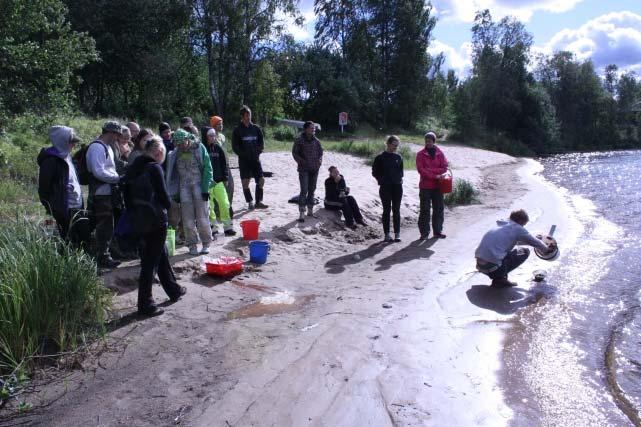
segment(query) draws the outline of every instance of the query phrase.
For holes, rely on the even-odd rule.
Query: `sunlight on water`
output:
[[[566,252],[566,257],[548,278],[548,283],[558,289],[548,303],[535,306],[532,310],[522,312],[519,318],[524,327],[522,341],[515,347],[526,349],[525,360],[518,360],[515,354],[505,356],[508,368],[520,372],[524,385],[529,391],[522,400],[523,413],[530,413],[530,419],[514,422],[518,425],[555,425],[575,426],[598,425],[630,425],[629,417],[639,411],[641,395],[641,314],[639,298],[641,266],[639,262],[641,227],[641,151],[561,155],[542,160],[544,176],[554,184],[569,190],[565,194],[583,228],[578,244]],[[627,402],[633,406],[627,417],[621,409]],[[614,357],[607,361],[606,352],[612,346]]]

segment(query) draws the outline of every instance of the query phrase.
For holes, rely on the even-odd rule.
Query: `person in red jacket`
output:
[[[420,178],[419,188],[420,206],[418,225],[421,239],[427,239],[429,235],[429,230],[430,216],[432,220],[432,229],[434,237],[439,238],[444,238],[447,236],[442,233],[444,218],[444,198],[439,188],[439,180],[446,174],[448,166],[448,162],[443,152],[435,144],[436,140],[436,136],[434,132],[429,132],[425,134],[425,148],[417,153],[416,158],[416,165]],[[430,209],[434,210],[431,216]]]

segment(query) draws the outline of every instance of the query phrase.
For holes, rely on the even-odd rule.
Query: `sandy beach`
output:
[[[133,262],[105,276],[106,283],[120,293],[117,299],[119,321],[94,355],[79,362],[77,369],[44,385],[29,397],[35,408],[25,417],[0,421],[1,426],[25,421],[34,425],[146,426],[151,425],[226,426],[265,426],[508,425],[515,415],[507,402],[511,381],[501,374],[504,343],[519,331],[512,328],[512,315],[543,298],[531,276],[534,269],[552,270],[556,264],[533,257],[510,276],[520,287],[504,290],[490,289],[488,278],[474,271],[474,250],[484,232],[513,209],[522,207],[530,213],[529,231],[545,232],[555,223],[561,250],[576,243],[580,225],[572,220],[562,193],[539,177],[540,164],[497,153],[445,144],[441,146],[452,166],[455,177],[469,179],[480,191],[480,203],[446,210],[444,231],[448,239],[418,241],[418,173],[406,170],[402,208],[402,243],[382,244],[381,210],[376,183],[363,159],[326,152],[316,194],[322,200],[327,167],[337,165],[359,203],[369,225],[353,231],[344,227],[335,213],[320,209],[317,218],[297,223],[297,206],[286,202],[299,191],[295,164],[289,153],[264,153],[263,168],[275,174],[265,184],[266,211],[245,211],[237,168],[233,171],[238,185],[234,201],[237,231],[242,219],[260,219],[260,238],[271,243],[267,264],[247,266],[242,274],[226,281],[204,275],[203,257],[189,257],[182,247],[172,261],[188,294],[156,318],[139,320],[130,314],[135,311],[137,266]],[[219,237],[210,256],[229,255],[248,257],[247,243],[239,237]],[[157,303],[168,299],[157,284],[153,290]]]

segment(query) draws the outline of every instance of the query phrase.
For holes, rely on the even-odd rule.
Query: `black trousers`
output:
[[[395,233],[400,233],[400,203],[402,198],[403,192],[402,184],[396,184],[394,185],[390,185],[380,186],[379,191],[379,196],[380,196],[383,208],[382,220],[384,232],[385,234],[389,234],[390,230],[390,212],[393,217],[393,228]]]
[[[90,221],[87,215],[87,211],[80,209],[69,209],[69,219],[62,219],[57,222],[60,237],[77,247],[86,251],[89,250],[91,235],[91,228]]]
[[[432,230],[434,234],[440,234],[442,231],[444,220],[444,196],[438,188],[436,189],[420,189],[419,193],[420,201],[420,208],[418,222],[418,226],[420,234],[425,236],[429,235],[430,216],[432,221]],[[433,210],[433,214],[429,215],[431,210]]]
[[[166,293],[170,298],[179,296],[180,288],[177,282],[167,254],[165,243],[167,232],[167,226],[165,225],[141,236],[140,244],[141,266],[139,279],[138,302],[138,310],[147,308],[153,304],[152,293],[152,287],[154,275],[156,271],[161,285]]]
[[[344,216],[345,222],[347,226],[353,225],[355,221],[359,222],[363,221],[363,217],[361,213],[357,202],[353,196],[346,196],[343,200],[342,206],[338,206],[325,204],[325,209],[329,210],[336,211],[340,210]]]
[[[487,264],[482,264],[477,261],[477,269],[485,274],[492,279],[497,279],[502,278],[507,279],[509,273],[518,267],[526,261],[530,254],[530,249],[523,247],[518,247],[509,252],[503,260],[500,266],[496,269],[490,272],[483,271],[487,269],[491,269],[497,265],[489,263]]]

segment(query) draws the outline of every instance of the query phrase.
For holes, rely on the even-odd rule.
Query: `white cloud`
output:
[[[428,51],[431,55],[435,56],[442,52],[445,57],[445,63],[443,71],[445,72],[449,69],[454,69],[459,78],[466,77],[470,74],[472,65],[471,58],[472,48],[471,43],[464,43],[457,49],[438,40],[433,40],[430,44]]]
[[[304,19],[303,26],[296,25],[294,18],[286,15],[281,12],[277,12],[277,19],[283,22],[285,29],[285,31],[293,36],[296,41],[309,42],[313,40],[315,32],[315,28],[316,17],[313,9],[301,10],[301,14]]]
[[[617,64],[621,70],[641,70],[641,15],[627,11],[606,14],[589,21],[577,29],[565,29],[559,32],[540,50],[549,53],[564,50],[571,51],[580,59],[592,59],[597,69],[601,69],[610,64]]]
[[[523,22],[528,22],[535,11],[544,11],[556,13],[565,12],[572,9],[583,0],[433,0],[432,2],[437,12],[437,16],[443,21],[453,20],[463,22],[473,22],[476,12],[480,10],[489,9],[492,15],[493,19],[498,20],[506,16],[513,16]]]

